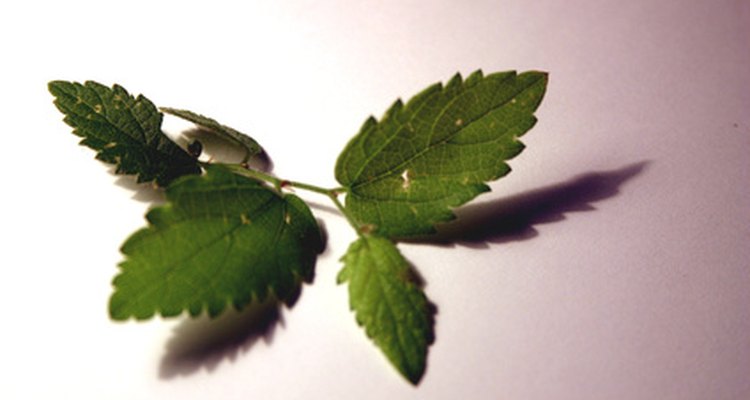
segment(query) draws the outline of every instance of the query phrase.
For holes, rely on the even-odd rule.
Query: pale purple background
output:
[[[750,45],[750,3],[746,1],[384,1],[365,4],[343,1],[223,2],[7,2],[0,6],[2,65],[0,103],[3,117],[2,276],[0,287],[3,321],[0,345],[4,368],[0,398],[184,399],[405,398],[448,399],[750,399]],[[129,181],[116,178],[70,135],[45,90],[51,79],[115,81],[161,105],[194,109],[255,135],[271,153],[279,176],[333,186],[334,157],[369,114],[380,115],[397,96],[410,97],[428,84],[479,68],[486,71],[539,69],[551,72],[548,93],[538,112],[539,124],[524,138],[528,149],[512,162],[514,173],[492,185],[494,191],[461,211],[464,224],[444,233],[455,245],[408,244],[400,247],[427,281],[426,292],[438,307],[435,344],[430,349],[428,371],[417,389],[401,379],[359,329],[347,308],[346,288],[334,284],[340,258],[354,235],[342,219],[324,207],[314,209],[330,233],[328,251],[319,259],[315,284],[305,287],[298,304],[267,330],[246,328],[255,315],[229,316],[212,325],[175,320],[120,324],[109,322],[105,309],[123,238],[142,225],[148,189],[135,196]],[[185,126],[168,119],[173,133]],[[303,195],[322,206],[326,199]]]

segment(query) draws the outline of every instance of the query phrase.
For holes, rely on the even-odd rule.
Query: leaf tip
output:
[[[52,80],[47,83],[47,88],[50,94],[52,94],[56,99],[54,104],[58,104],[59,109],[59,102],[63,96],[70,93],[75,91],[75,87],[76,83],[68,81],[60,80]]]
[[[544,86],[546,86],[549,80],[549,72],[545,71],[533,71],[541,78],[539,79],[543,82]]]
[[[421,368],[416,370],[410,371],[401,371],[404,377],[413,385],[418,385],[424,375],[424,371],[425,371],[424,367]]]
[[[55,80],[48,82],[47,87],[49,92],[53,94],[54,95],[56,91],[58,91],[62,85],[63,85],[67,82],[60,80]]]
[[[526,75],[532,75],[536,77],[546,86],[546,85],[549,80],[549,72],[545,71],[532,70],[524,73]]]
[[[126,309],[125,303],[120,296],[119,297],[116,291],[110,298],[108,306],[108,310],[109,316],[112,320],[121,322],[129,319],[131,315]]]

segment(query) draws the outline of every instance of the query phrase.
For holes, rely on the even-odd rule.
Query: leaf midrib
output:
[[[507,100],[489,109],[477,117],[465,124],[459,129],[444,139],[433,145],[429,145],[389,170],[365,181],[349,186],[352,191],[360,187],[372,184],[398,173],[408,164],[427,153],[439,147],[448,143],[459,134],[470,126],[490,113],[498,109],[503,107],[509,103],[520,94],[536,84],[539,80],[535,80],[529,85],[514,94]],[[358,174],[361,175],[362,172],[373,158],[383,150],[384,146],[379,149],[377,153],[368,159]],[[443,115],[450,104],[461,96],[456,96],[450,103],[441,109],[439,115]],[[434,134],[435,122],[430,133],[430,139]],[[394,134],[388,141],[389,144],[398,135]]]
[[[221,232],[214,238],[205,243],[203,246],[184,256],[169,263],[165,268],[163,272],[164,280],[164,285],[168,286],[176,271],[185,264],[186,260],[190,260],[197,255],[211,247],[215,244],[227,237],[232,237],[235,231],[246,225],[239,221],[235,220],[233,226],[229,227]],[[158,285],[154,285],[149,287],[143,291],[143,295],[137,297],[140,299],[147,298],[155,291],[160,289],[167,291],[169,290]],[[265,212],[266,209],[271,206],[272,201],[268,201],[256,210],[260,213]],[[172,228],[184,223],[190,223],[195,221],[192,219],[184,219],[169,226]],[[154,234],[158,233],[159,229],[154,226]],[[217,274],[213,274],[212,278],[216,279]],[[211,219],[220,219],[215,217],[210,218]],[[157,307],[154,311],[160,311]]]
[[[163,147],[161,142],[156,146],[150,146],[146,138],[146,130],[138,121],[133,114],[133,106],[127,105],[127,111],[141,135],[140,139],[131,135],[112,121],[106,113],[97,113],[89,102],[83,101],[80,103],[91,112],[102,117],[105,123],[111,127],[117,132],[119,136],[125,138],[128,143],[118,143],[119,146],[127,146],[140,149],[140,150],[155,151],[160,154],[165,158],[171,158],[175,156],[172,152],[167,152]],[[66,98],[66,103],[59,103],[68,111],[64,114],[71,114],[83,119],[87,116],[77,112],[68,104],[77,102],[77,96],[67,91],[60,91]],[[83,137],[93,137],[104,142],[108,138],[103,138],[94,131],[78,124],[75,128],[81,130],[86,133]],[[104,105],[102,97],[96,90],[80,85],[82,89],[90,90]],[[160,129],[154,136],[164,135]],[[103,148],[96,148],[100,152],[104,150]],[[135,98],[134,102],[138,102]]]
[[[406,349],[410,347],[406,342],[418,342],[416,335],[410,335],[411,331],[399,329],[400,325],[397,320],[390,297],[385,294],[385,282],[393,271],[383,271],[382,268],[365,268],[366,277],[365,282],[370,282],[374,279],[377,283],[375,286],[380,294],[379,298],[384,300],[378,303],[378,307],[385,307],[387,315],[396,334],[399,354],[400,353],[404,364],[408,369],[406,373],[411,380],[412,366],[411,361],[407,355]],[[404,288],[404,296],[411,310],[417,309],[409,295],[408,282]],[[384,253],[380,255],[387,257],[387,263],[393,260],[390,255]],[[365,245],[369,251],[374,253],[370,244],[366,242]],[[377,308],[373,314],[373,320],[378,315]],[[366,293],[362,293],[363,299]]]

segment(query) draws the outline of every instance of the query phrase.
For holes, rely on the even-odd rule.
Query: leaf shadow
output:
[[[197,127],[184,132],[176,140],[183,148],[187,147],[188,143],[194,140],[198,140],[202,145],[204,154],[201,159],[231,163],[240,163],[245,155],[245,150],[242,146],[222,138],[208,129]],[[269,155],[263,149],[261,153],[253,156],[248,160],[248,165],[253,169],[259,170],[268,173],[273,170],[273,162]]]
[[[425,358],[425,367],[421,374],[413,384],[417,387],[426,374],[429,367],[429,356],[430,347],[435,343],[436,337],[435,335],[437,316],[439,312],[439,308],[436,303],[432,302],[429,298],[426,298],[428,331],[426,332],[427,354]],[[426,281],[414,264],[408,261],[407,279],[423,291],[427,285]]]
[[[501,243],[526,240],[536,237],[540,234],[533,226],[565,220],[565,213],[597,210],[592,203],[618,196],[624,184],[645,171],[651,161],[642,161],[611,170],[590,172],[573,178],[567,181],[505,198],[475,205],[470,205],[456,210],[457,219],[447,224],[438,226],[438,234],[429,237],[402,241],[452,247],[460,245],[472,248],[488,248],[491,243]],[[430,332],[428,338],[428,344],[433,344],[435,340],[435,326],[438,307],[428,299]],[[426,285],[425,281],[411,262],[409,272],[411,281],[421,288]],[[426,361],[425,374],[429,365],[429,356]]]
[[[132,192],[131,199],[144,203],[155,205],[159,205],[165,203],[164,190],[151,183],[138,183],[133,175],[123,175],[115,174],[115,167],[111,167],[109,171],[112,175],[116,177],[115,184],[116,185]]]
[[[221,138],[207,129],[193,128],[184,132],[173,140],[184,150],[190,142],[194,140],[200,141],[203,147],[203,155],[201,159],[231,163],[239,163],[244,155],[244,150],[241,146]],[[164,190],[151,183],[138,183],[134,176],[115,174],[116,166],[106,164],[109,173],[117,178],[115,182],[116,185],[133,192],[131,198],[137,201],[157,205],[164,203]],[[269,173],[273,170],[273,161],[263,149],[262,152],[251,157],[247,164],[254,169]]]
[[[278,324],[284,326],[281,311],[282,302],[270,297],[266,301],[252,303],[240,311],[231,308],[214,319],[204,315],[198,318],[185,320],[174,328],[172,336],[166,344],[166,349],[159,368],[159,377],[164,380],[169,380],[179,376],[191,375],[203,369],[213,372],[224,359],[235,361],[239,355],[248,351],[260,342],[271,344]]]
[[[449,246],[461,245],[472,248],[487,248],[491,242],[495,244],[532,239],[540,234],[534,225],[556,222],[566,219],[566,213],[591,211],[596,210],[592,203],[617,196],[625,183],[644,172],[651,161],[642,161],[613,170],[589,172],[564,182],[501,199],[475,205],[470,205],[456,210],[457,219],[449,223],[439,226],[437,235],[418,239],[411,242]]]

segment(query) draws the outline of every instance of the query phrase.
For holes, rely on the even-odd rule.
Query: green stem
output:
[[[267,182],[271,184],[279,191],[280,191],[283,185],[282,185],[284,181],[269,174],[265,173],[255,170],[247,168],[240,164],[227,164],[221,163],[220,165],[230,170],[236,174],[260,180]],[[213,164],[209,163],[200,163],[204,168]]]
[[[285,180],[282,181],[282,186],[288,186],[300,189],[314,192],[325,195],[330,197],[331,193],[334,193],[338,194],[337,190],[341,189],[329,189],[323,188],[313,185],[301,182]]]
[[[330,189],[302,182],[281,179],[263,172],[247,168],[241,164],[219,164],[240,175],[260,180],[269,183],[280,193],[284,187],[292,187],[313,192],[327,196],[360,236],[363,232],[363,226],[356,222],[355,218],[345,207],[337,196],[348,191],[342,187]],[[204,167],[209,164],[201,163]]]
[[[328,195],[328,196],[336,206],[337,208],[342,214],[353,228],[357,234],[361,237],[364,232],[363,226],[356,222],[356,220],[349,210],[344,207],[344,206],[338,198],[338,196],[341,192],[337,189],[333,189]]]

